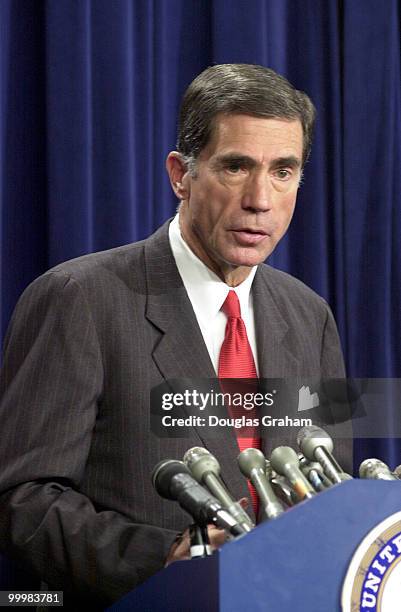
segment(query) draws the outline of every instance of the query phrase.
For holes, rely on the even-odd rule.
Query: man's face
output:
[[[180,227],[185,240],[201,260],[223,278],[233,269],[243,266],[249,267],[263,262],[271,253],[288,228],[293,214],[300,180],[303,148],[303,134],[300,120],[269,119],[238,114],[221,115],[216,118],[212,138],[197,159],[195,177],[185,172],[181,182],[183,193],[180,211]]]

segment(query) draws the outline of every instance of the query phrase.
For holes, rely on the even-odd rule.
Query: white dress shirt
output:
[[[220,310],[230,290],[234,290],[239,298],[242,319],[243,319],[254,358],[256,369],[259,373],[258,367],[252,294],[251,287],[258,266],[252,267],[249,275],[241,284],[234,288],[227,285],[197,257],[182,238],[179,226],[179,218],[178,213],[169,226],[169,238],[170,244],[176,264],[194,311],[214,368],[217,375],[220,349],[224,339],[227,316]]]

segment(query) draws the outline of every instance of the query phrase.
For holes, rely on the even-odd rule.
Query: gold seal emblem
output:
[[[343,585],[341,600],[341,606],[342,612],[400,612],[401,606],[401,512],[397,512],[387,518],[370,531],[357,548],[350,563]]]

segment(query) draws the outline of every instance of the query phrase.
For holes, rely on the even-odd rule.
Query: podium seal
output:
[[[387,518],[371,530],[356,549],[349,566],[343,585],[341,600],[341,608],[343,612],[393,612],[401,609],[401,512],[397,512]]]

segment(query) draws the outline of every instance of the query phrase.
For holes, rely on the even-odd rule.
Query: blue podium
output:
[[[113,605],[109,611],[172,612],[339,612],[342,584],[353,553],[368,532],[387,517],[401,510],[401,483],[380,481],[354,480],[342,483],[291,509],[276,520],[260,525],[250,533],[225,545],[209,558],[175,563],[157,574]]]

